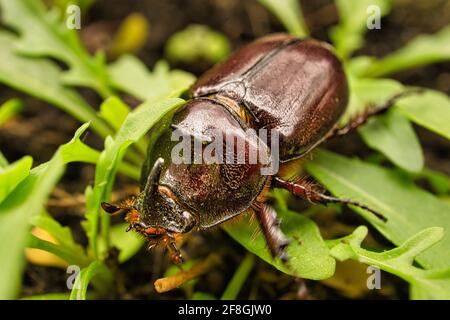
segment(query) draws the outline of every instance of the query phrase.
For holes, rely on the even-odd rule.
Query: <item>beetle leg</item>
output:
[[[355,201],[348,199],[344,199],[336,198],[315,190],[312,188],[310,183],[292,182],[284,180],[278,177],[274,177],[273,182],[275,187],[285,189],[291,192],[295,196],[300,197],[309,201],[313,203],[319,203],[325,205],[331,203],[335,203],[347,205],[352,205],[366,210],[372,213],[384,222],[387,221],[386,217],[376,211],[365,205]]]
[[[170,254],[170,258],[173,263],[177,265],[181,264],[183,261],[183,259],[180,251],[176,245],[175,241],[176,240],[172,239],[171,240],[168,245],[168,249]],[[168,234],[170,238],[171,237],[172,238],[172,236]]]
[[[335,128],[327,135],[326,140],[329,140],[338,137],[343,136],[355,130],[366,123],[369,119],[373,116],[379,115],[384,113],[401,98],[414,94],[420,93],[424,90],[420,89],[412,89],[397,94],[393,96],[386,101],[382,104],[378,106],[372,108],[356,116],[355,118],[351,119],[347,125],[341,128],[337,127]]]
[[[280,228],[281,221],[277,217],[276,211],[270,206],[264,203],[262,204],[258,204],[253,207],[255,211],[263,233],[266,239],[268,247],[273,257],[277,257],[281,259],[285,264],[288,259],[287,255],[285,251],[290,242],[283,233]]]

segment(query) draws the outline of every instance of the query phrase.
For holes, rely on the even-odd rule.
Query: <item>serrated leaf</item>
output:
[[[450,60],[450,26],[447,26],[435,34],[428,34],[420,35],[396,51],[381,59],[373,59],[366,70],[363,74],[364,76],[373,77],[377,77],[389,75],[396,72],[424,65],[446,61]]]
[[[359,132],[366,144],[370,147],[384,154],[388,159],[401,168],[413,172],[418,172],[422,170],[424,163],[424,158],[420,144],[412,126],[406,118],[396,110],[392,110],[386,114],[378,117],[373,121],[369,121],[364,127],[360,128]]]
[[[90,124],[91,123],[86,123],[81,126],[76,132],[74,136],[70,142],[66,144],[61,146],[61,153],[66,163],[73,162],[82,162],[87,163],[96,164],[100,156],[100,152],[97,150],[92,148],[81,141],[81,135],[83,134]],[[119,166],[119,171],[124,174],[138,181],[140,174],[139,169],[129,164],[122,162]]]
[[[65,163],[74,162],[78,162],[95,163],[98,159],[100,153],[96,150],[90,147],[83,143],[80,139],[81,135],[86,131],[90,124],[85,122],[75,133],[71,141],[66,144],[61,146],[60,151]]]
[[[450,295],[450,268],[425,270],[417,267],[413,265],[414,260],[419,254],[424,252],[441,240],[444,234],[443,229],[438,227],[427,228],[421,231],[409,238],[400,246],[391,250],[380,252],[374,252],[361,248],[361,244],[366,236],[368,231],[364,225],[356,229],[351,235],[331,244],[330,254],[340,260],[353,259],[366,264],[377,267],[394,274],[409,282],[411,286],[410,291],[412,299],[449,299]]]
[[[350,56],[352,52],[362,47],[364,40],[364,35],[367,30],[369,30],[368,23],[373,21],[372,19],[379,13],[381,17],[389,13],[391,6],[391,0],[337,0],[335,1],[339,15],[339,24],[335,27],[331,29],[330,36],[336,48],[337,53],[344,59]]]
[[[161,61],[155,65],[154,69],[151,73],[142,62],[132,55],[125,55],[109,66],[109,74],[111,78],[112,86],[118,90],[125,92],[134,96],[143,101],[156,101],[170,97],[177,97],[183,92],[188,89],[191,84],[195,81],[195,77],[191,74],[180,70],[174,70],[170,71],[167,63]]]
[[[335,195],[342,198],[349,198],[366,205],[384,215],[389,221],[383,222],[368,211],[352,207],[356,212],[368,221],[389,240],[398,245],[402,244],[410,237],[428,227],[442,227],[445,231],[445,235],[441,242],[417,257],[417,261],[426,268],[441,268],[450,267],[450,221],[447,217],[450,213],[450,204],[440,200],[433,195],[417,187],[410,179],[406,179],[396,171],[387,169],[355,159],[351,159],[323,150],[318,150],[314,155],[314,160],[306,164],[306,170]]]
[[[92,129],[103,137],[112,132],[96,114],[92,107],[87,104],[75,91],[63,86],[60,80],[61,72],[58,67],[49,61],[42,59],[37,59],[22,57],[15,53],[12,46],[17,37],[5,31],[0,31],[0,82],[25,93],[54,105],[72,116],[76,119],[82,122],[86,122],[91,121]],[[10,3],[15,3],[15,1],[10,1]]]
[[[15,189],[18,184],[28,176],[32,165],[33,160],[30,156],[26,156],[21,159],[15,162],[4,168],[0,168],[0,203]]]
[[[249,251],[258,256],[282,272],[298,277],[317,280],[324,279],[333,276],[335,265],[335,261],[330,255],[324,241],[321,236],[318,228],[314,222],[298,213],[288,210],[284,204],[279,203],[276,210],[281,221],[281,228],[287,237],[291,239],[292,243],[288,246],[287,251],[289,259],[289,265],[287,266],[277,259],[273,259],[266,246],[266,242],[256,220],[251,221],[248,216],[243,217],[241,221],[223,226],[224,228],[231,237],[242,245]],[[275,196],[281,203],[279,194]]]
[[[309,34],[309,32],[305,22],[300,4],[297,0],[257,0],[274,14],[283,24],[284,26],[290,33],[299,37],[307,37]]]
[[[3,22],[20,33],[21,37],[16,43],[17,50],[24,54],[37,57],[51,57],[62,61],[68,65],[70,69],[64,76],[67,84],[91,87],[105,97],[112,95],[108,85],[108,80],[106,67],[104,59],[101,54],[95,57],[91,57],[84,48],[81,43],[75,30],[68,28],[56,10],[51,11],[47,11],[44,5],[41,1],[31,0],[18,0],[14,1],[4,0],[0,0]]]

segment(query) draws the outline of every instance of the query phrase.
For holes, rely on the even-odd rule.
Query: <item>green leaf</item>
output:
[[[419,88],[424,92],[403,97],[396,102],[394,108],[398,109],[404,115],[413,122],[447,138],[450,139],[450,126],[447,125],[450,121],[450,98],[441,92],[423,88]],[[350,120],[351,117],[361,113],[366,107],[380,105],[396,94],[409,90],[400,83],[391,79],[379,79],[357,78],[353,75],[349,73],[350,95],[349,104],[346,112],[341,122],[341,126]]]
[[[130,108],[124,103],[119,98],[111,97],[108,104],[101,104],[100,109],[100,113],[101,117],[105,119],[116,131],[119,129],[126,117],[130,111]]]
[[[33,159],[29,156],[25,156],[25,157],[4,168],[0,168],[0,203],[16,188],[18,184],[28,176],[32,165]]]
[[[195,292],[193,296],[192,295],[192,300],[217,300],[217,298],[213,295],[209,293],[201,292]]]
[[[80,139],[81,135],[86,131],[90,124],[85,122],[75,133],[71,141],[64,145],[60,147],[62,157],[66,163],[73,162],[77,162],[96,163],[99,157],[100,152],[92,148],[83,143]]]
[[[241,290],[243,285],[247,279],[250,273],[253,268],[255,260],[255,256],[251,253],[247,253],[245,257],[240,264],[238,268],[230,281],[227,286],[220,300],[232,300],[236,299],[238,295]]]
[[[397,111],[393,109],[386,114],[378,117],[367,123],[364,127],[360,128],[359,132],[366,144],[370,147],[382,153],[391,161],[396,165],[408,171],[414,172],[418,172],[422,170],[424,164],[424,160],[422,150],[420,144],[412,126],[408,120]]]
[[[331,29],[330,36],[336,48],[337,53],[344,59],[350,56],[352,52],[362,47],[364,43],[364,35],[368,28],[368,23],[373,21],[372,19],[376,13],[373,9],[378,7],[380,15],[383,16],[389,13],[391,6],[391,0],[337,0],[335,1],[338,11],[340,20],[338,25]]]
[[[127,222],[115,225],[111,227],[111,244],[120,250],[119,256],[118,258],[120,264],[127,261],[131,258],[141,249],[145,242],[137,233],[133,232],[125,232],[128,226]]]
[[[6,102],[0,106],[0,126],[2,125],[11,118],[21,111],[23,107],[23,103],[21,100],[17,99],[11,99]]]
[[[205,25],[192,24],[182,30],[177,32],[170,37],[166,43],[165,48],[165,55],[169,61],[178,62],[183,62],[189,64],[195,63],[197,61],[207,61],[213,64],[217,63],[227,57],[230,52],[230,44],[226,36],[219,32],[213,30]]]
[[[117,169],[121,161],[128,146],[137,141],[154,125],[162,118],[165,113],[178,107],[185,101],[177,98],[173,98],[164,100],[160,102],[147,102],[141,105],[128,114],[125,120],[114,138],[108,136],[105,141],[105,148],[100,155],[96,166],[95,181],[93,187],[86,188],[86,220],[83,224],[88,237],[90,250],[94,257],[99,257],[97,243],[99,223],[101,209],[100,205],[102,201],[107,201],[111,192],[112,187]],[[103,240],[106,244],[105,249],[109,249],[109,232],[104,229]],[[112,100],[114,104],[115,98],[105,100],[106,107]],[[109,217],[103,212],[102,219],[109,219]],[[109,225],[109,221],[105,221],[105,225]]]
[[[83,267],[89,263],[88,257],[85,254],[83,247],[74,241],[71,230],[67,227],[62,226],[50,216],[41,214],[42,215],[34,216],[30,221],[33,226],[38,227],[48,232],[58,243],[57,245],[51,243],[32,236],[28,245],[30,247],[45,250],[55,254],[70,264],[75,264]]]
[[[20,299],[22,300],[68,300],[70,296],[70,294],[68,293],[51,293],[47,294],[43,294],[39,295],[27,296]]]
[[[16,1],[0,0],[0,4],[2,9],[2,21],[12,28],[18,31],[21,35],[20,40],[16,41],[16,46],[19,52],[30,56],[41,57],[51,57],[62,61],[67,64],[70,68],[68,72],[64,74],[64,79],[67,84],[85,86],[92,88],[104,97],[111,95],[111,91],[108,86],[108,81],[106,65],[103,56],[100,54],[95,57],[91,57],[83,47],[77,34],[76,30],[67,27],[64,19],[61,19],[59,12],[55,10],[48,12],[41,1],[31,0],[20,0]]]
[[[65,145],[61,146],[61,152],[65,162],[67,163],[72,162],[82,162],[96,164],[100,156],[100,152],[83,143],[81,140],[81,136],[90,124],[86,123],[79,128],[70,142]],[[134,166],[124,162],[119,165],[119,171],[124,174],[136,180],[138,180],[140,176],[140,169]]]
[[[341,121],[341,125],[346,124],[351,118],[360,114],[370,107],[381,105],[386,101],[393,96],[406,90],[401,83],[390,79],[363,79],[354,77],[352,74],[348,74],[350,93],[349,101],[346,112]]]
[[[444,269],[437,269],[427,270],[421,269],[413,265],[415,257],[440,241],[444,234],[443,229],[438,227],[428,228],[419,232],[405,241],[402,245],[392,250],[381,252],[373,252],[361,248],[361,244],[367,234],[368,230],[365,226],[360,226],[350,235],[340,240],[331,242],[332,246],[329,253],[339,260],[353,259],[366,264],[377,267],[400,277],[409,282],[411,285],[410,291],[412,299],[449,299],[450,295],[450,268]]]
[[[423,93],[412,94],[399,99],[392,108],[396,110],[384,116],[378,116],[360,129],[359,132],[366,143],[371,147],[381,152],[391,161],[403,169],[416,172],[420,171],[423,165],[423,157],[418,140],[411,126],[399,113],[415,123],[450,139],[450,127],[445,124],[450,122],[450,99],[444,94],[433,90],[423,89]],[[361,79],[349,74],[350,98],[348,109],[341,121],[341,125],[345,124],[353,117],[361,113],[370,106],[379,106],[396,94],[410,90],[397,81],[389,79]]]
[[[414,131],[408,120],[403,118],[396,108],[406,97],[399,99],[399,100],[386,115],[378,116],[369,120],[367,124],[360,128],[358,132],[368,146],[382,153],[391,161],[398,166],[406,170],[416,172],[421,170],[424,161],[421,148]],[[408,90],[402,86],[402,84],[394,80],[388,79],[366,79],[356,78],[353,74],[349,73],[350,96],[348,108],[341,120],[340,125],[344,125],[356,116],[361,114],[367,109],[382,105],[389,99],[395,95]]]
[[[335,267],[335,261],[329,254],[327,246],[321,236],[318,228],[314,222],[298,213],[289,210],[280,204],[277,208],[278,217],[282,220],[281,227],[286,236],[292,240],[292,243],[288,246],[287,251],[289,258],[289,266],[284,265],[279,259],[274,260],[271,256],[266,246],[266,242],[254,218],[252,222],[248,216],[244,216],[239,222],[231,224],[224,225],[224,228],[231,237],[238,242],[248,250],[281,271],[288,274],[298,277],[317,280],[325,279],[333,275]]]
[[[32,170],[29,176],[23,180],[0,206],[0,263],[2,266],[2,271],[0,275],[0,299],[10,299],[16,297],[21,283],[21,275],[24,264],[23,251],[26,245],[29,219],[40,212],[45,201],[48,195],[61,176],[64,170],[64,163],[59,152],[47,163]]]
[[[63,173],[65,168],[64,149],[64,144],[57,151],[51,160],[32,169],[29,175],[24,179],[19,184],[0,205],[0,265],[2,265],[2,272],[0,275],[0,299],[10,299],[16,296],[20,286],[21,275],[24,264],[24,254],[23,250],[27,245],[28,238],[29,222],[42,211],[45,202],[49,194]],[[42,245],[48,245],[49,251],[55,249],[51,243],[39,243]],[[77,131],[77,135],[81,135],[83,130],[87,129],[86,125]]]
[[[106,136],[112,132],[106,125],[97,115],[93,108],[86,103],[74,90],[69,89],[60,82],[61,72],[58,67],[49,61],[42,59],[38,59],[28,58],[17,55],[14,51],[12,46],[17,37],[5,31],[0,31],[0,82],[25,93],[54,105],[72,116],[76,119],[82,122],[86,122],[91,121],[93,130],[102,136]],[[21,1],[5,1],[12,4]]]
[[[73,288],[70,295],[70,300],[86,300],[86,297],[88,286],[91,281],[95,276],[99,276],[105,278],[106,281],[112,281],[112,275],[110,271],[102,262],[98,261],[94,261],[87,267],[82,269],[76,278]]]
[[[425,169],[420,173],[415,176],[419,178],[423,178],[427,179],[433,189],[433,191],[439,195],[444,195],[450,192],[450,177],[443,173],[436,171],[434,171],[429,169]]]
[[[0,168],[2,169],[6,168],[9,164],[8,160],[4,157],[3,153],[0,150]]]
[[[171,97],[177,97],[183,92],[188,89],[190,85],[194,82],[195,78],[192,74],[179,70],[174,70],[170,71],[166,62],[161,61],[156,64],[153,71],[151,73],[142,62],[132,55],[124,55],[109,67],[109,74],[111,78],[112,86],[118,90],[125,92],[134,96],[143,101],[158,101],[164,98]]]
[[[71,265],[75,265],[82,266],[86,265],[89,261],[89,260],[85,258],[84,254],[80,256],[73,250],[67,247],[52,243],[52,242],[41,239],[33,235],[29,234],[27,240],[26,247],[29,248],[37,249],[45,251],[57,256]]]
[[[309,32],[305,22],[300,4],[297,0],[257,0],[274,14],[283,24],[286,29],[292,34],[301,38],[309,36]]]
[[[431,194],[417,187],[410,179],[406,179],[398,172],[387,169],[355,159],[349,159],[327,151],[319,150],[314,154],[314,160],[306,164],[307,171],[311,174],[337,197],[352,199],[366,205],[384,215],[389,221],[383,222],[368,211],[353,207],[356,212],[368,221],[389,240],[398,245],[402,244],[410,237],[422,230],[429,227],[441,227],[447,232],[441,242],[417,257],[417,261],[426,268],[441,268],[450,267],[450,221],[447,217],[450,213],[450,204],[440,200]]]
[[[412,121],[419,125],[424,127],[450,140],[450,98],[446,95],[440,92],[431,90],[426,90],[423,94],[406,97],[400,100],[396,105],[399,110]]]
[[[373,58],[369,66],[362,75],[372,77],[377,77],[389,75],[393,73],[412,68],[429,64],[441,62],[450,60],[450,26],[447,26],[435,34],[430,35],[426,34],[417,37],[398,50],[381,59],[377,59]]]

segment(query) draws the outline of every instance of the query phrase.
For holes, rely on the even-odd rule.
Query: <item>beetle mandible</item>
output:
[[[353,119],[342,129],[336,125],[346,109],[349,93],[347,81],[342,65],[329,44],[311,39],[301,39],[285,34],[276,34],[261,38],[235,52],[225,61],[217,65],[200,77],[190,90],[190,100],[169,116],[168,125],[164,121],[151,130],[152,138],[141,175],[141,192],[138,196],[118,205],[102,203],[103,209],[110,213],[125,212],[129,227],[144,236],[151,246],[162,244],[169,248],[173,263],[180,263],[182,258],[176,243],[178,239],[192,230],[205,230],[248,211],[254,212],[259,222],[271,254],[287,261],[286,248],[289,242],[280,229],[280,222],[274,209],[264,201],[270,187],[287,189],[293,194],[314,203],[338,203],[356,206],[368,210],[384,221],[383,216],[364,205],[348,199],[339,199],[323,193],[303,180],[283,179],[283,168],[296,162],[324,140],[343,135],[365,123],[370,116],[384,112],[398,96],[391,99],[383,105],[366,112]],[[231,148],[216,149],[212,154],[235,159],[244,154],[244,162],[195,162],[198,151],[203,152],[215,141],[217,146],[226,144],[225,136],[236,142]],[[174,161],[172,152],[179,142],[173,140],[174,131],[200,142],[200,149],[191,150],[183,155],[187,161]],[[271,163],[280,161],[280,171],[262,175],[262,169],[268,166],[261,159],[265,157]],[[276,136],[277,157],[271,152],[275,145],[271,139],[261,139],[255,132],[262,129],[267,130],[269,137]],[[256,161],[250,162],[248,157],[254,151],[258,156]]]

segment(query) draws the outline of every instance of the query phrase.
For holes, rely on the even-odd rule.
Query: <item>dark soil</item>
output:
[[[149,19],[151,27],[149,40],[138,56],[150,67],[164,55],[164,44],[170,35],[192,23],[205,24],[224,33],[231,41],[233,48],[237,48],[255,38],[273,32],[283,31],[281,24],[263,7],[255,1],[227,0],[194,0],[190,1],[176,0],[153,1],[149,0],[98,0],[86,17],[81,37],[92,52],[108,43],[111,32],[131,12],[141,12]],[[36,164],[48,160],[59,145],[69,140],[79,124],[67,115],[53,107],[4,87],[0,85],[0,103],[18,95],[25,99],[26,109],[22,114],[0,128],[0,149],[11,162],[27,154],[33,155]],[[382,20],[382,30],[368,33],[366,46],[357,53],[382,56],[400,47],[419,33],[435,32],[450,22],[450,2],[446,0],[424,1],[402,0],[394,8],[392,14]],[[347,297],[342,293],[319,282],[294,279],[276,271],[269,265],[259,260],[238,297],[245,299],[295,299],[299,298],[318,299],[342,299]],[[225,263],[199,280],[196,290],[213,294],[219,298],[246,251],[219,229],[193,235],[182,248],[188,259],[202,259],[212,252],[219,252],[224,255]],[[108,298],[139,299],[162,299],[187,297],[182,289],[161,295],[154,292],[153,281],[162,275],[170,265],[166,256],[160,251],[147,252],[144,248],[130,261],[120,266],[117,282],[117,290]],[[71,195],[73,201],[68,206],[53,200],[48,209],[61,223],[72,228],[78,241],[86,243],[80,226],[83,216],[83,193],[87,185],[92,183],[94,170],[90,165],[75,164],[69,167],[58,189]],[[56,292],[66,292],[66,273],[60,269],[27,265],[22,296]],[[407,84],[429,87],[450,94],[450,62],[399,73],[395,78]],[[303,1],[303,9],[313,37],[328,41],[326,29],[339,19],[332,1],[319,0],[315,1]],[[421,128],[416,128],[424,149],[427,167],[450,174],[450,142]],[[326,146],[340,153],[365,157],[371,153],[355,133],[340,141],[335,141]],[[399,279],[384,273],[383,278],[393,289],[388,295],[373,291],[364,294],[358,298],[375,299],[390,299],[407,298],[407,285]],[[338,222],[356,226],[365,222],[345,208],[344,215],[339,215]],[[198,75],[210,67],[203,61],[196,64],[172,66],[185,69]],[[123,190],[133,182],[119,176],[115,187],[117,191]],[[103,143],[93,135],[89,135],[86,142],[100,149]],[[86,89],[84,94],[94,106],[101,101]],[[371,233],[379,244],[387,244],[373,229]],[[306,204],[297,202],[291,203],[296,209],[305,208]],[[317,222],[322,226],[327,225],[326,221],[319,217]],[[52,200],[58,199],[58,195],[53,194]],[[306,285],[307,294],[301,293]]]

